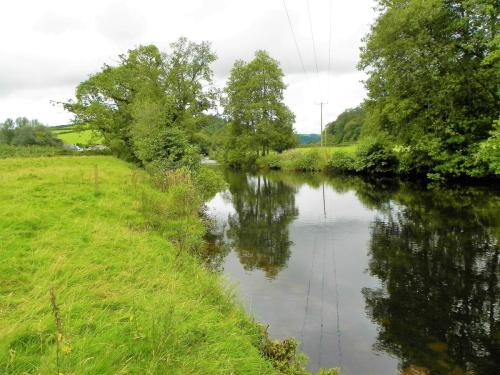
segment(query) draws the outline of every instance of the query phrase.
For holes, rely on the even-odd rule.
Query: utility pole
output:
[[[322,148],[325,144],[326,146],[326,140],[324,140],[323,127],[323,105],[325,104],[329,104],[326,102],[319,102],[321,103],[316,103],[320,105],[320,125],[321,129],[320,138],[320,145]]]

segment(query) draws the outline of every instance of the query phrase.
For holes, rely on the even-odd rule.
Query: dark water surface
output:
[[[310,358],[309,368],[314,371],[321,367],[341,367],[343,375],[430,374],[464,374],[487,375],[500,374],[499,268],[500,195],[490,189],[474,188],[428,190],[388,180],[368,182],[356,177],[337,177],[314,174],[273,173],[257,175],[226,171],[229,188],[207,203],[209,213],[217,219],[220,247],[218,259],[225,274],[237,285],[236,290],[247,309],[258,321],[269,325],[269,334],[275,338],[295,337],[302,343],[301,348]]]

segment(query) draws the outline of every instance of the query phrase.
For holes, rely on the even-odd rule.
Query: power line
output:
[[[319,82],[319,72],[317,56],[315,43],[314,34],[313,30],[311,13],[310,8],[310,4],[309,0],[307,0],[307,6],[309,21],[311,37],[313,49],[313,53],[315,62],[316,71],[318,78],[318,84]]]
[[[291,31],[294,42],[297,52],[301,65],[303,71],[307,76],[307,71],[306,71],[302,56],[293,27],[293,25],[286,5],[286,1],[284,0],[283,1],[283,3],[285,11],[288,21]]]
[[[327,97],[329,97],[330,91],[331,82],[330,81],[332,77],[333,73],[331,72],[332,60],[332,30],[333,6],[333,2],[334,1],[330,0],[330,6],[329,19],[330,23],[329,28],[329,40],[328,61],[328,70],[329,76],[327,80]]]
[[[311,264],[309,279],[308,283],[307,294],[305,310],[303,322],[301,330],[301,343],[305,342],[304,341],[304,333],[305,329],[306,321],[308,314],[310,298],[311,286],[311,279],[313,278],[314,272],[314,264],[316,256],[316,252],[317,240],[316,236],[314,236],[313,245],[313,254]]]

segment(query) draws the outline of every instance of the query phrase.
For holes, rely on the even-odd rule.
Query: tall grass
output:
[[[178,248],[166,239],[180,229],[185,231],[186,246],[193,246],[201,240],[202,225],[191,210],[178,207],[177,200],[180,193],[171,189],[161,192],[152,187],[145,173],[111,157],[16,159],[0,159],[0,249],[0,373],[5,374],[230,374],[257,374],[274,372],[272,364],[260,354],[261,331],[234,302],[230,291],[225,288],[218,275],[209,272],[188,252],[178,257]],[[148,210],[140,200],[145,195],[157,205],[162,202],[161,212],[165,214],[159,232],[148,227],[154,215],[146,216],[140,210]],[[95,168],[97,164],[100,194],[96,194]]]

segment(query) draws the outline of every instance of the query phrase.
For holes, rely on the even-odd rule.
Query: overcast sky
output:
[[[359,104],[365,96],[363,84],[364,75],[356,69],[362,37],[367,33],[375,17],[374,0],[332,1],[332,65],[328,72],[330,0],[310,0],[312,24],[317,53],[319,76],[316,71],[307,6],[307,0],[286,0],[292,23],[304,62],[306,74],[302,69],[282,0],[238,0],[128,1],[18,0],[0,2],[0,48],[0,120],[22,116],[38,119],[50,125],[68,123],[73,117],[59,106],[52,106],[50,101],[64,101],[73,97],[75,87],[91,73],[98,71],[103,63],[114,64],[117,55],[141,44],[153,43],[163,50],[167,50],[170,43],[183,36],[195,41],[210,40],[219,59],[213,66],[218,86],[223,86],[232,65],[236,59],[249,60],[257,49],[265,49],[280,62],[286,76],[286,103],[296,115],[295,129],[302,133],[319,133],[319,100],[328,102],[324,115],[326,121],[332,120],[345,109]]]

